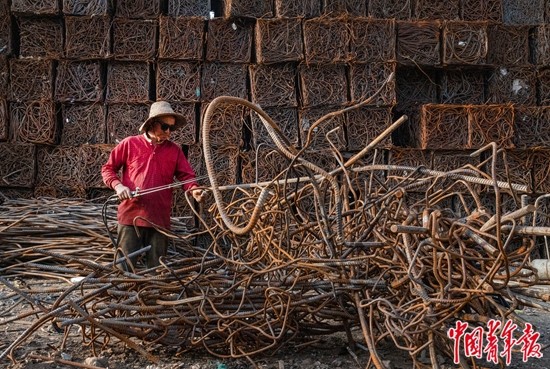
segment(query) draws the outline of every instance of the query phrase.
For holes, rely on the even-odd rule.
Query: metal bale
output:
[[[140,60],[153,60],[157,52],[157,44],[158,22],[156,19],[146,19],[144,20],[138,19],[116,18],[113,22],[113,55],[118,60],[129,60],[133,61]]]
[[[443,24],[442,40],[443,52],[443,64],[448,65],[456,64],[457,65],[481,65],[486,64],[488,48],[488,41],[487,30],[488,22],[474,22],[448,21]]]
[[[40,59],[39,60],[29,59],[9,59],[10,70],[9,74],[10,86],[8,93],[9,100],[14,101],[45,100],[51,100],[53,96],[54,80],[54,72],[53,61]]]
[[[491,24],[488,28],[488,50],[487,63],[495,65],[528,65],[530,57],[529,42],[529,26],[513,26],[498,24]]]
[[[220,18],[217,18],[208,20],[207,25],[208,29],[206,41],[206,61],[242,63],[249,63],[251,59],[251,53],[253,33],[253,24],[242,20],[228,20]]]
[[[108,104],[117,103],[143,103],[149,101],[150,83],[150,64],[146,62],[134,62],[112,61],[107,66],[107,78],[106,97],[105,99]]]
[[[270,65],[252,65],[249,70],[251,79],[250,83],[251,87],[252,101],[263,107],[286,106],[293,107],[297,106],[297,97],[295,81],[295,77],[297,73],[296,67],[290,63],[281,63]]]
[[[203,56],[203,51],[205,32],[205,20],[200,17],[178,17],[160,16],[159,23],[159,39],[158,54],[159,58],[164,59],[192,60],[197,61],[202,60]]]
[[[112,11],[111,6],[111,2],[108,0],[62,0],[62,8],[63,14],[70,15],[87,16],[108,15]]]
[[[62,57],[63,53],[63,27],[61,19],[45,17],[26,17],[22,16],[17,19],[19,30],[19,48],[20,56],[25,57],[40,57],[56,59]]]
[[[204,63],[202,67],[200,97],[202,102],[208,102],[219,96],[226,95],[244,98],[248,96],[247,84],[248,66],[245,64],[221,63],[214,62],[210,63]]]
[[[550,107],[544,106],[514,106],[514,126],[515,130],[514,137],[514,143],[516,147],[525,149],[529,148],[550,147]]]
[[[161,0],[136,0],[129,2],[125,1],[115,2],[115,16],[122,18],[137,18],[148,19],[157,18],[161,11]]]
[[[138,134],[139,125],[147,119],[150,106],[150,103],[133,104],[122,103],[118,104],[111,104],[107,105],[106,127],[107,131],[107,143],[117,143],[129,136]]]
[[[0,187],[15,187],[32,188],[34,184],[36,173],[36,147],[34,144],[22,143],[0,143],[0,148],[3,155],[3,159],[0,165]]]
[[[205,17],[209,15],[210,8],[210,1],[181,0],[168,0],[168,4],[167,15],[175,17]]]
[[[189,102],[198,102],[201,97],[200,84],[201,80],[200,77],[201,67],[199,63],[195,62],[160,60],[156,66],[156,96],[158,100]]]
[[[352,61],[358,63],[385,62],[395,60],[396,23],[394,19],[353,18],[350,22],[350,50]]]
[[[407,20],[411,19],[412,13],[412,9],[411,0],[372,0],[368,2],[368,14],[374,18],[383,19],[390,19],[394,18],[400,20]]]
[[[442,47],[440,43],[441,25],[441,21],[419,21],[415,22],[403,21],[397,21],[397,61],[402,64],[407,65],[424,65],[435,66],[441,63],[440,51]]]
[[[302,61],[304,58],[304,50],[302,32],[302,19],[298,18],[293,18],[285,19],[258,19],[255,28],[255,41],[256,59],[258,63],[277,63],[293,61]]]
[[[57,68],[56,84],[55,89],[55,100],[61,102],[100,102],[103,100],[104,88],[101,78],[101,67],[99,62],[89,61],[60,61]]]
[[[56,117],[56,108],[54,103],[50,101],[30,101],[28,102],[10,102],[10,131],[11,139],[16,142],[24,142],[49,145],[58,143],[59,127]]]
[[[276,16],[282,18],[310,18],[318,16],[321,14],[321,4],[319,1],[315,0],[289,1],[285,0],[275,0],[275,4]]]
[[[421,148],[426,149],[463,149],[468,148],[468,111],[466,106],[461,105],[439,104],[427,104],[422,106],[421,127]]]
[[[300,82],[301,100],[302,106],[307,107],[331,106],[345,104],[348,100],[348,84],[346,74],[346,69],[343,64],[311,65],[307,65],[303,64],[298,67]]]
[[[475,149],[483,147],[493,142],[501,148],[513,148],[514,130],[514,110],[512,104],[494,104],[492,105],[476,105],[468,106],[468,142],[467,147]]]
[[[62,119],[62,130],[60,140],[60,145],[69,145],[98,144],[105,143],[106,137],[106,109],[103,105],[91,103],[64,103],[61,105]]]
[[[305,59],[307,63],[342,63],[350,60],[349,45],[350,41],[349,22],[347,19],[339,18],[314,18],[303,21],[303,30],[305,53]]]
[[[105,58],[111,56],[111,22],[109,17],[105,15],[93,15],[91,16],[65,16],[65,49],[64,56],[71,59],[82,59]]]

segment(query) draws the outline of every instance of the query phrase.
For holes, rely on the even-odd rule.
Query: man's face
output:
[[[153,133],[153,136],[157,138],[161,142],[170,139],[171,129],[172,131],[175,127],[176,118],[172,116],[164,116],[156,119],[152,129]]]

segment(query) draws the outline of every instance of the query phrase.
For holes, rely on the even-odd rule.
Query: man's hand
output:
[[[120,183],[119,184],[115,186],[114,190],[115,190],[117,195],[120,200],[124,200],[129,199],[132,197],[131,190],[127,187]]]
[[[191,193],[191,194],[196,201],[200,203],[201,202],[203,201],[205,193],[205,190],[199,189],[198,187],[194,187],[190,189]]]

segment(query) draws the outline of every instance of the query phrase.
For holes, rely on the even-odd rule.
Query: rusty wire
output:
[[[12,0],[11,3],[11,11],[15,13],[24,14],[49,14],[53,15],[58,14],[59,10],[59,5],[57,1],[53,2],[49,0]]]
[[[138,19],[116,18],[113,23],[113,53],[116,58],[122,60],[152,60],[156,55],[157,46],[156,43],[158,23],[157,19],[146,19],[144,20]]]
[[[347,149],[350,151],[359,151],[381,133],[391,124],[392,118],[391,108],[377,107],[365,107],[347,112],[346,117]],[[379,147],[391,146],[391,140],[389,137],[379,144]]]
[[[65,103],[61,105],[62,115],[62,123],[63,127],[60,140],[60,145],[71,145],[75,146],[83,144],[98,144],[105,143],[106,135],[106,120],[105,107],[101,104],[95,104],[77,103],[75,104]]]
[[[491,142],[496,142],[500,148],[512,148],[514,135],[514,114],[513,105],[509,104],[497,105],[474,105],[468,107],[468,148],[479,148],[484,146]]]
[[[324,105],[340,105],[347,102],[348,82],[347,84],[345,66],[342,64],[317,64],[307,65],[303,64],[299,66],[299,72],[301,91],[302,106],[309,107]]]
[[[82,151],[81,146],[62,146],[58,145],[53,147],[40,147],[38,150],[37,160],[38,164],[36,183],[37,186],[55,187],[57,186],[69,188],[83,187],[85,186],[82,180],[81,169],[82,168],[81,157]]]
[[[0,4],[0,45],[5,55],[10,55],[12,52],[12,41],[11,37],[12,33],[11,25],[10,9],[9,3],[4,2]]]
[[[514,26],[498,24],[492,24],[488,26],[488,35],[489,45],[487,63],[495,65],[527,65],[529,62],[529,26]]]
[[[101,168],[108,160],[110,153],[115,146],[112,144],[88,144],[79,146],[80,150],[81,166],[79,170],[81,181],[86,188],[105,188],[105,185],[101,176]]]
[[[160,13],[160,0],[138,0],[130,2],[116,2],[115,13],[116,17],[129,18],[156,18]]]
[[[221,104],[212,115],[211,122],[212,120],[211,138],[212,146],[217,147],[222,147],[228,145],[236,146],[240,147],[243,146],[243,129],[249,118],[250,113],[246,108],[232,104]],[[204,119],[205,111],[207,107],[203,105],[202,119]],[[200,139],[202,139],[202,132],[200,132]]]
[[[8,59],[6,55],[1,55],[0,58],[0,88],[4,91],[8,91],[9,69]],[[5,92],[4,97],[7,95]],[[0,28],[1,30],[1,26],[0,24]]]
[[[538,150],[533,153],[534,159],[534,168],[533,172],[534,180],[534,184],[535,190],[539,193],[546,193],[550,192],[550,168],[548,165],[548,156],[550,153],[546,150]]]
[[[215,18],[208,21],[208,30],[206,39],[206,61],[213,61],[222,62],[245,63],[250,62],[251,56],[251,49],[253,33],[252,25],[242,20],[228,20],[220,18]]]
[[[55,59],[60,58],[63,54],[63,33],[62,22],[57,19],[28,17],[20,17],[18,21],[20,32],[19,40],[20,46],[20,55],[26,57],[42,57]]]
[[[286,18],[294,18],[299,17],[310,18],[315,17],[320,15],[320,8],[321,2],[314,0],[305,0],[298,2],[291,2],[283,0],[275,0],[275,5],[276,13],[277,17]]]
[[[200,93],[202,101],[207,102],[212,100],[218,96],[225,95],[234,96],[244,98],[248,95],[246,83],[247,77],[247,66],[243,64],[215,63],[204,63],[202,68],[201,85]]]
[[[110,56],[110,47],[111,43],[110,32],[110,20],[108,16],[92,15],[94,16],[65,16],[65,22],[66,34],[64,47],[65,49],[65,56],[69,58],[81,59],[98,58],[105,58]],[[88,4],[92,5],[93,1]]]
[[[538,25],[535,35],[536,59],[537,65],[547,65],[550,59],[548,55],[548,51],[550,48],[550,27],[544,24],[539,26]]]
[[[492,71],[488,79],[487,96],[487,101],[498,104],[510,103],[520,105],[536,105],[536,89],[537,81],[535,68],[531,66],[502,66]]]
[[[484,97],[484,76],[482,71],[469,70],[466,74],[456,70],[447,70],[443,71],[440,85],[441,89],[441,103],[446,104],[483,104],[485,100]]]
[[[136,124],[136,122],[143,122],[147,119],[149,110],[149,104],[134,104],[121,103],[117,104],[111,104],[107,106],[107,116],[106,120],[107,134],[107,143],[117,143],[129,136],[137,134],[139,128]]]
[[[145,102],[149,101],[149,65],[145,62],[110,62],[107,68],[107,78],[106,101],[109,103],[128,103]]]
[[[157,99],[169,101],[199,101],[200,97],[200,65],[195,62],[168,61],[163,60],[158,62],[156,70],[156,87]]]
[[[350,52],[354,62],[363,63],[388,61],[395,60],[395,34],[396,32],[394,19],[374,19],[373,18],[355,18],[350,21]]]
[[[338,16],[359,17],[363,17],[367,15],[367,4],[364,2],[359,2],[352,0],[343,0],[337,1],[323,0],[322,10],[323,14],[331,17]]]
[[[307,136],[312,128],[315,135],[309,144],[310,149],[330,149],[332,143],[337,149],[341,150],[346,147],[345,127],[346,125],[346,116],[341,114],[326,120],[321,126],[313,127],[316,121],[335,109],[324,107],[320,107],[318,108],[302,109],[299,113],[300,131],[301,141],[303,146],[307,141]],[[329,134],[329,139],[327,140],[327,134]]]
[[[486,20],[498,22],[502,21],[502,0],[462,0],[462,9],[463,13],[462,16],[465,21],[473,21]]]
[[[11,252],[26,262],[25,267],[10,266],[10,272],[24,275],[35,270],[52,277],[66,280],[76,276],[86,277],[63,291],[55,301],[38,303],[31,297],[44,292],[39,287],[21,290],[2,277],[0,282],[31,304],[26,314],[0,323],[7,324],[15,319],[30,319],[29,327],[0,353],[0,359],[18,360],[18,350],[42,325],[53,323],[67,332],[73,325],[81,326],[82,340],[96,356],[116,338],[153,362],[160,360],[153,353],[156,346],[173,346],[184,352],[200,348],[220,358],[254,358],[293,342],[307,343],[329,333],[359,331],[369,352],[370,366],[385,368],[383,348],[389,345],[408,354],[414,368],[437,367],[444,357],[452,357],[452,346],[445,333],[458,319],[479,327],[490,319],[522,321],[513,312],[520,304],[537,305],[522,288],[538,283],[537,275],[527,262],[537,243],[515,230],[529,216],[544,209],[516,202],[516,196],[527,193],[527,186],[496,178],[496,169],[501,153],[493,143],[472,154],[486,156],[485,162],[444,171],[414,165],[369,163],[364,157],[403,120],[397,121],[352,158],[343,157],[332,145],[327,149],[336,164],[333,168],[310,160],[317,152],[306,155],[314,133],[309,132],[302,151],[292,146],[267,114],[246,100],[224,97],[211,102],[203,122],[203,151],[213,197],[204,217],[198,217],[200,224],[196,234],[166,234],[183,245],[177,254],[162,259],[158,269],[127,273],[114,268],[98,245],[96,260],[65,252],[61,239],[48,248],[40,245],[66,232],[96,237],[104,246],[110,242],[94,228],[98,219],[85,216],[96,209],[57,202],[61,214],[35,212],[37,205],[45,212],[50,207],[22,200],[6,203],[0,213],[0,238],[15,239],[23,246]],[[218,156],[209,145],[210,121],[217,104],[232,104],[248,107],[259,114],[277,149],[290,163],[266,182],[224,186],[216,176],[220,170],[214,162]],[[486,201],[494,203],[494,212],[482,204],[480,190]],[[39,236],[42,243],[32,244],[32,236]],[[326,118],[320,118],[310,127],[311,131]],[[188,240],[197,237],[197,245],[192,248]],[[504,193],[509,195],[506,205],[501,202]]]
[[[349,69],[350,79],[350,96],[353,103],[362,101],[369,96],[373,95],[382,85],[385,89],[379,93],[376,99],[374,99],[369,105],[384,106],[390,106],[395,105],[396,101],[395,82],[384,83],[392,73],[395,73],[396,63],[392,62],[378,62],[374,63],[355,63],[351,65]]]
[[[550,109],[547,107],[540,107],[516,106],[514,109],[514,131],[515,129],[514,142],[515,146],[519,148],[535,148],[539,147],[550,146]]]
[[[298,146],[300,136],[298,132],[298,109],[291,107],[268,107],[263,110],[278,124],[285,136],[289,138],[294,145]],[[267,131],[261,120],[256,114],[252,114],[251,118],[252,130],[252,142],[254,147],[257,148],[262,143],[270,143],[271,140]]]
[[[401,20],[411,19],[411,13],[412,9],[411,4],[411,0],[372,0],[368,2],[368,13],[370,17],[381,19],[389,19],[393,18]]]
[[[63,14],[84,16],[97,15],[107,15],[110,10],[110,5],[108,1],[104,0],[95,0],[91,1],[87,0],[62,0]]]
[[[34,182],[36,161],[35,160],[35,154],[36,148],[33,144],[17,143],[0,143],[0,150],[2,153],[2,161],[0,161],[0,179],[1,187],[25,187],[30,188]]]
[[[462,149],[467,148],[469,135],[468,128],[468,111],[466,107],[462,105],[436,104],[424,104],[421,109],[421,148],[426,149]]]
[[[461,0],[451,0],[444,3],[438,2],[434,2],[427,0],[418,0],[414,5],[414,14],[417,19],[435,19],[454,20],[459,19],[459,13]]]
[[[181,145],[191,145],[197,142],[197,137],[196,112],[195,112],[197,104],[188,102],[171,102],[171,106],[172,106],[174,110],[185,117],[185,122],[183,126],[179,129],[172,133],[171,140]]]
[[[60,61],[57,68],[56,84],[55,89],[55,97],[57,101],[64,102],[72,102],[76,101],[83,102],[100,102],[103,98],[103,84],[101,80],[101,72],[99,62],[87,61]]]
[[[10,101],[46,100],[52,99],[53,93],[53,62],[50,60],[18,59],[10,59],[10,69],[9,78],[10,82],[9,97]]]
[[[496,163],[497,167],[497,180],[508,180],[514,183],[519,183],[524,185],[528,188],[530,193],[533,190],[531,172],[530,168],[533,168],[534,158],[533,152],[528,150],[503,150],[501,157]]]
[[[8,105],[6,99],[0,98],[0,139],[1,141],[5,141],[9,138],[8,135],[8,124],[9,120]]]
[[[159,46],[158,48],[159,58],[190,60],[202,60],[203,51],[205,19],[197,16],[193,17],[175,17],[161,16],[159,22]]]
[[[446,21],[443,27],[443,64],[473,65],[486,64],[488,48],[487,22],[474,22]]]
[[[224,2],[224,15],[228,18],[235,18],[239,17],[250,18],[259,18],[266,17],[268,18],[273,17],[273,4],[271,1],[257,0],[229,0]]]
[[[256,59],[258,63],[277,63],[293,61],[302,61],[304,57],[304,48],[302,38],[302,18],[283,18],[281,19],[258,19],[255,28],[255,36]]]
[[[441,22],[437,21],[419,21],[415,22],[401,21],[397,21],[397,39],[396,48],[397,60],[401,63],[408,65],[440,65],[440,54],[441,46],[440,44]]]
[[[344,17],[321,17],[303,21],[303,31],[304,41],[305,59],[307,63],[344,63],[352,59],[349,52],[350,35],[349,28],[349,21]]]
[[[193,0],[168,0],[168,6],[167,15],[175,17],[201,17],[207,16],[210,10],[209,4],[205,2],[197,2]]]
[[[292,107],[297,106],[296,88],[295,83],[297,72],[296,68],[293,64],[285,63],[286,64],[268,65],[255,65],[250,67],[251,91],[253,101],[263,107],[281,106]]]
[[[32,101],[28,102],[18,103],[14,102],[10,103],[10,115],[11,133],[15,141],[20,142],[26,142],[40,144],[55,144],[57,140],[57,136],[59,128],[55,116],[55,104],[51,101]]]
[[[242,179],[244,183],[254,183],[267,181],[279,174],[287,167],[288,167],[289,161],[277,151],[274,147],[266,145],[266,143],[261,143],[255,150],[242,153]]]

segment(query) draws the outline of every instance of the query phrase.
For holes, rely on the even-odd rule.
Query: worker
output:
[[[145,255],[147,268],[153,268],[159,265],[159,258],[167,254],[168,242],[167,236],[158,230],[158,226],[169,230],[172,204],[172,188],[168,188],[139,196],[139,190],[174,184],[174,178],[184,183],[182,189],[189,191],[196,201],[201,202],[203,198],[203,191],[199,190],[194,171],[185,156],[180,146],[170,140],[171,132],[182,127],[185,121],[184,117],[174,111],[167,101],[157,101],[151,105],[148,118],[139,127],[139,134],[125,138],[111,151],[108,161],[102,166],[101,175],[106,186],[113,189],[121,202],[118,207],[117,217],[118,225],[118,237],[115,255],[115,260],[150,245],[151,249]],[[116,266],[122,270],[135,270],[138,255],[125,262],[120,263]]]

